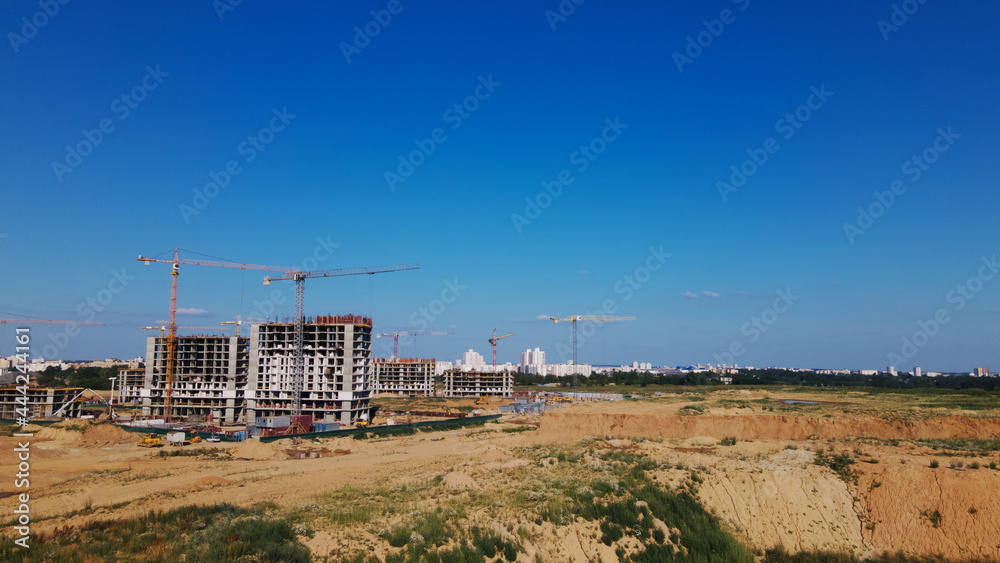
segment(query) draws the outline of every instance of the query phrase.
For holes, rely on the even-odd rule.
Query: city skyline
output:
[[[141,356],[147,336],[139,327],[160,324],[168,316],[170,267],[136,262],[138,255],[165,257],[177,246],[183,256],[318,270],[417,262],[421,270],[306,282],[306,315],[360,314],[374,319],[374,332],[453,331],[454,335],[400,341],[400,356],[455,358],[454,351],[474,348],[486,357],[491,331],[516,334],[498,343],[498,363],[514,362],[526,347],[543,349],[550,364],[571,361],[571,328],[548,317],[593,314],[636,316],[635,322],[580,326],[579,363],[614,365],[637,360],[660,365],[725,364],[940,371],[1000,365],[1000,266],[995,225],[1000,211],[994,152],[1000,144],[1000,112],[991,95],[1000,85],[1000,40],[992,30],[1000,6],[885,2],[780,7],[739,0],[692,6],[506,3],[462,11],[408,2],[344,3],[303,7],[127,5],[110,12],[92,4],[58,3],[53,14],[36,1],[15,0],[0,7],[7,44],[0,52],[4,135],[0,176],[8,220],[0,229],[0,262],[9,268],[0,285],[0,317],[97,321],[106,327],[31,326],[34,356],[80,359]],[[240,318],[292,317],[294,296],[291,283],[263,286],[261,272],[180,266],[178,326],[205,326]],[[0,357],[14,353],[14,327],[0,324]],[[377,339],[374,355],[391,353],[391,339]]]

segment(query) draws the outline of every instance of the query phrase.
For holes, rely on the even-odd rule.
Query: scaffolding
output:
[[[426,396],[433,396],[435,391],[434,379],[436,364],[435,359],[387,358],[375,358],[374,363],[374,385],[375,393],[386,393],[409,397]]]

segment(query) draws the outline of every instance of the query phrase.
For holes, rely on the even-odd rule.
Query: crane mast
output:
[[[137,259],[147,265],[153,262],[171,264],[171,287],[169,319],[165,350],[165,361],[166,367],[164,391],[164,415],[166,423],[171,421],[172,391],[176,367],[176,332],[177,290],[178,286],[179,268],[180,264],[241,269],[266,270],[288,272],[297,270],[295,268],[272,266],[257,265],[233,262],[183,259],[179,259],[178,248],[174,248],[172,260],[157,259],[140,255]]]
[[[638,320],[633,316],[616,316],[594,315],[573,315],[569,317],[549,317],[554,323],[572,321],[573,362],[574,366],[573,385],[575,388],[577,383],[576,370],[578,364],[577,345],[577,321],[591,321],[602,322],[625,321],[631,321]]]
[[[352,268],[312,271],[291,271],[282,276],[269,276],[264,278],[264,285],[268,285],[273,281],[290,280],[295,282],[295,325],[293,333],[293,346],[292,371],[293,415],[300,415],[302,407],[301,402],[301,394],[304,384],[304,345],[303,341],[304,327],[304,283],[306,279],[313,278],[346,276],[350,275],[373,274],[415,269],[420,269],[418,264],[402,264],[389,266]]]

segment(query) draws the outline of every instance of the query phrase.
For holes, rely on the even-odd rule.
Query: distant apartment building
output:
[[[973,376],[978,377],[988,377],[990,374],[989,369],[984,367],[976,367],[974,369]]]
[[[511,398],[513,394],[513,374],[509,371],[488,372],[476,371],[466,371],[456,369],[444,372],[444,397],[473,398],[485,396],[504,398]]]
[[[445,371],[456,368],[456,363],[449,361],[435,361],[435,376],[441,376]]]
[[[427,396],[433,396],[435,391],[435,382],[436,363],[434,359],[384,358],[374,358],[374,393],[389,393],[408,397]]]
[[[565,364],[548,364],[546,367],[547,375],[552,375],[557,377],[561,377],[577,375],[587,377],[591,376],[593,372],[593,366],[586,364],[576,364],[569,363]]]
[[[528,349],[521,354],[521,359],[518,368],[521,373],[540,375],[546,375],[546,369],[545,352],[536,347],[534,350]]]
[[[485,365],[484,362],[483,356],[471,349],[463,354],[463,358],[461,362],[462,366],[472,366]]]
[[[919,367],[914,367],[913,373],[914,377],[921,377],[922,375],[921,368]]]

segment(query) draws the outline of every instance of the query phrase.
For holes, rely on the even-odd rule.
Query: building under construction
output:
[[[444,397],[472,398],[484,396],[507,398],[512,398],[513,392],[513,373],[505,371],[495,373],[489,372],[453,370],[444,371]]]
[[[304,374],[301,396],[301,415],[312,415],[315,421],[351,424],[360,419],[368,420],[372,390],[372,365],[371,361],[372,319],[360,316],[347,315],[343,316],[320,316],[305,324],[303,332]],[[295,404],[293,374],[295,323],[269,323],[251,326],[250,345],[250,370],[246,390],[247,416],[250,421],[262,418],[294,414]]]
[[[435,391],[434,379],[436,363],[434,359],[388,358],[375,358],[374,363],[374,387],[375,393],[389,393],[408,397],[427,396],[433,396]]]
[[[247,376],[250,357],[247,338],[223,336],[185,336],[176,338],[175,370],[171,394],[172,416],[184,418],[191,422],[212,422],[218,424],[238,424],[246,421],[244,393],[248,380]],[[148,337],[147,341],[146,364],[142,386],[139,392],[143,416],[164,417],[164,399],[167,339],[163,337]],[[123,391],[123,400],[127,395],[127,386]]]
[[[115,389],[115,402],[119,404],[137,404],[140,402],[141,394],[145,381],[145,368],[119,368],[119,376],[117,382],[117,389]]]
[[[13,385],[0,387],[0,418],[4,419],[13,420],[20,418],[25,411],[20,409],[27,409],[27,418],[47,418],[56,416],[76,418],[80,416],[83,403],[81,396],[84,388],[44,388],[36,387],[27,389]]]

